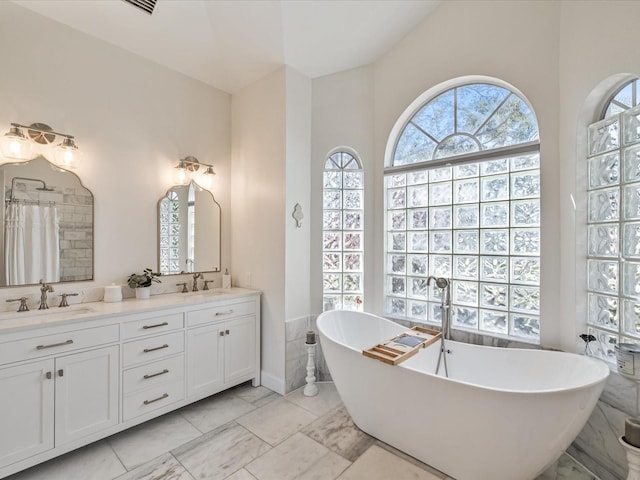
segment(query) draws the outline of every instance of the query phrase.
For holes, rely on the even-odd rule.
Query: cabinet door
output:
[[[221,391],[223,383],[223,353],[224,331],[222,323],[189,329],[187,336],[187,397],[202,397]]]
[[[113,346],[56,358],[55,365],[56,390],[55,397],[55,436],[56,446],[76,439],[105,429],[118,423],[118,380],[119,346]]]
[[[0,437],[0,465],[7,465],[53,448],[54,444],[54,397],[53,360],[43,360],[20,366],[0,369],[0,423],[2,430]]]
[[[225,383],[230,383],[239,380],[247,379],[253,377],[256,369],[256,345],[255,316],[249,316],[231,320],[226,322],[225,327]]]

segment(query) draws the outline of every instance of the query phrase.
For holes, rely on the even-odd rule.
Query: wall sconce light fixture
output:
[[[45,156],[61,167],[67,169],[77,168],[81,158],[81,154],[75,142],[74,136],[54,131],[48,125],[41,123],[35,123],[28,126],[12,122],[10,129],[1,139],[0,146],[3,156],[10,159],[29,160],[39,155]],[[62,141],[56,145],[52,146],[58,137],[62,137]],[[24,134],[23,129],[27,130],[27,135]]]
[[[192,179],[200,186],[206,189],[211,189],[213,182],[213,177],[216,175],[213,169],[213,165],[199,162],[198,159],[192,156],[188,156],[183,159],[180,159],[178,165],[176,165],[174,173],[174,180],[176,184],[183,185],[188,184]],[[197,173],[200,167],[206,167],[199,173]]]

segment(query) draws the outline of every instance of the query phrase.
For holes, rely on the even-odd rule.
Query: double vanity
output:
[[[0,478],[47,460],[249,380],[256,386],[260,384],[260,292],[233,288],[183,294],[178,293],[153,296],[147,300],[132,299],[117,303],[96,302],[40,311],[0,313],[0,424],[4,433],[0,436]]]

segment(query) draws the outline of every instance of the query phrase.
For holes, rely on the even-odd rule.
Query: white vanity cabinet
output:
[[[0,437],[0,465],[13,463],[116,425],[119,420],[118,411],[119,345],[90,349],[98,345],[118,340],[118,325],[110,325],[92,330],[56,331],[49,335],[23,338],[0,344],[2,363],[11,364],[0,368],[0,423],[3,427]],[[19,362],[31,357],[42,357],[35,361]]]
[[[134,299],[116,303],[91,303],[81,309],[52,309],[46,312],[0,313],[0,479],[4,477],[146,421],[248,380],[260,386],[260,292],[235,288],[230,290],[192,295],[170,294],[139,301]]]
[[[256,302],[252,300],[226,304],[187,312],[187,394],[190,399],[202,398],[238,384],[250,379],[254,379],[254,384],[259,384],[259,374],[257,358],[259,358],[259,329],[257,325],[257,309]]]

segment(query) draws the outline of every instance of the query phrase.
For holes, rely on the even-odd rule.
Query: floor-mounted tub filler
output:
[[[341,311],[331,311],[321,314],[317,322],[322,348],[336,387],[352,419],[360,429],[459,480],[532,480],[560,456],[582,429],[597,402],[609,372],[607,364],[589,357],[554,351],[484,347],[446,340],[448,371],[449,378],[435,373],[441,346],[437,342],[395,367],[364,356],[362,350],[404,332],[406,328],[383,318],[364,313]]]

